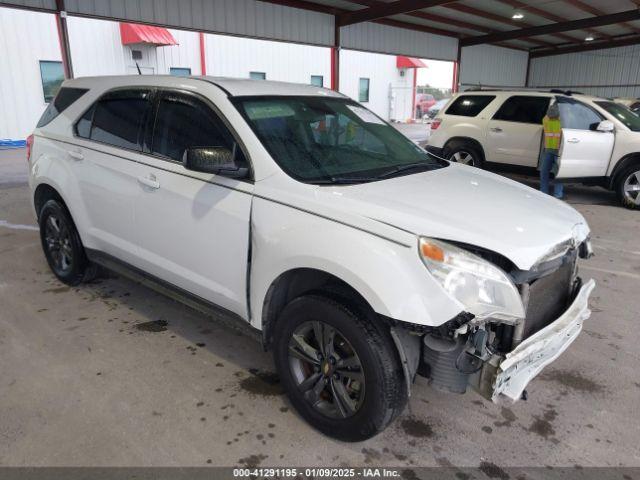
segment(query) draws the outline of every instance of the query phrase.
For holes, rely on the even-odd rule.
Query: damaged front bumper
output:
[[[506,355],[504,359],[492,368],[484,369],[481,375],[480,383],[490,387],[491,401],[497,401],[501,394],[515,401],[520,399],[528,383],[547,365],[554,361],[575,340],[582,329],[582,324],[591,314],[588,304],[589,297],[595,286],[595,281],[591,279],[581,287],[569,308],[555,321],[525,340],[512,351]]]

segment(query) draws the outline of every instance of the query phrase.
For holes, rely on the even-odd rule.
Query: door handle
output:
[[[138,177],[138,182],[141,184],[150,188],[157,189],[161,186],[160,185],[155,176],[156,175],[150,174],[149,176],[145,177]]]
[[[577,138],[571,138],[566,141],[569,143],[578,143],[581,141]]]
[[[70,157],[76,160],[83,160],[84,158],[84,156],[80,150],[70,150],[67,152]]]
[[[490,131],[498,133],[503,131],[503,129],[499,127],[493,127],[489,129],[491,130]]]

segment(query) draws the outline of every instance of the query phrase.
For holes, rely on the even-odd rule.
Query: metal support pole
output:
[[[461,48],[460,43],[458,43],[457,58],[456,62],[454,63],[453,82],[452,89],[452,93],[457,93],[459,90],[460,77],[461,67]]]
[[[205,37],[203,32],[199,32],[199,39],[200,57],[201,75],[204,75],[203,76],[207,74],[206,69],[206,62],[205,41]]]
[[[63,66],[65,78],[69,79],[74,78],[72,61],[71,57],[67,21],[67,15],[64,4],[64,0],[56,0],[56,23]]]
[[[336,16],[334,19],[334,45],[331,49],[331,89],[339,92],[340,57],[340,28],[338,24],[338,20]]]

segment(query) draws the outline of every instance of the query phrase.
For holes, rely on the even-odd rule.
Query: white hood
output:
[[[357,214],[414,234],[475,245],[498,253],[510,259],[520,269],[527,270],[559,243],[573,239],[580,243],[588,236],[589,230],[585,220],[576,210],[563,202],[509,179],[471,167],[451,163],[446,168],[374,182],[350,186],[319,187],[316,199],[327,206]]]

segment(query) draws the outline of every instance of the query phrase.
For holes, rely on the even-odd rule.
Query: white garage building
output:
[[[131,74],[151,74],[200,75],[204,72],[209,75],[273,80],[331,86],[331,49],[326,47],[214,34],[70,16],[67,20],[74,77]],[[0,8],[0,51],[6,52],[0,59],[2,71],[13,71],[19,64],[20,76],[0,77],[0,96],[4,111],[0,118],[0,139],[22,140],[29,134],[48,102],[47,81],[53,77],[62,78],[64,74],[55,17],[45,13],[5,8]],[[397,67],[397,56],[343,49],[341,53],[340,91],[363,103],[387,120],[404,121],[412,117],[415,75],[411,69]]]

